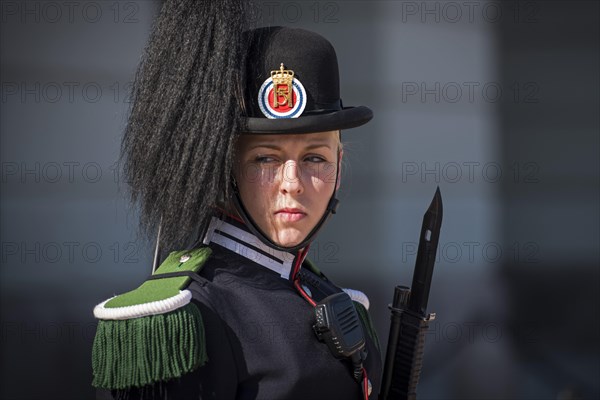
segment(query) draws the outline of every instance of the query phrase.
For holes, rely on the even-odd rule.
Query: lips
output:
[[[304,218],[307,214],[300,209],[296,208],[284,208],[275,212],[276,216],[284,221],[289,222],[295,222],[300,220]]]

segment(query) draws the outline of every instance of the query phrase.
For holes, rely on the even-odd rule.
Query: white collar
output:
[[[292,269],[297,256],[291,253],[274,249],[261,242],[256,236],[247,231],[244,225],[237,226],[213,216],[210,223],[206,234],[203,241],[204,244],[214,243],[222,246],[252,261],[277,273],[284,279],[291,279]]]
[[[237,226],[216,217],[213,217],[203,241],[204,244],[214,243],[222,246],[254,262],[279,274],[282,278],[291,280],[292,269],[297,256],[291,253],[274,249],[266,245],[255,236],[246,230],[247,228],[242,224],[238,222]],[[352,300],[362,303],[367,310],[369,309],[369,301],[366,295],[362,292],[355,290],[343,288],[342,290],[349,294]]]

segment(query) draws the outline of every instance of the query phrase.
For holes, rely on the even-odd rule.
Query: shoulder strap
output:
[[[357,312],[369,336],[381,354],[381,349],[379,339],[375,328],[368,311],[363,304],[357,301],[353,301]]]
[[[197,273],[201,270],[211,253],[211,249],[207,246],[189,251],[185,250],[172,252],[152,275],[153,279],[145,281],[141,286],[136,289],[112,298],[96,307],[94,311],[95,316],[100,319],[125,319],[137,317],[171,311],[176,308],[170,307],[165,308],[165,305],[159,303],[175,299],[191,282],[191,276],[172,276],[167,274],[187,271]],[[149,310],[147,314],[132,313],[132,308],[125,309],[125,307],[144,306]],[[121,309],[114,313],[105,313],[106,309]],[[178,304],[179,308],[188,303],[191,297],[183,304]]]

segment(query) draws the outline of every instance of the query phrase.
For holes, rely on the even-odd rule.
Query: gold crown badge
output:
[[[279,105],[293,107],[293,99],[292,92],[293,94],[292,84],[294,77],[294,71],[284,69],[284,64],[280,63],[280,69],[271,71],[271,78],[273,82],[275,91],[273,106],[276,109]]]

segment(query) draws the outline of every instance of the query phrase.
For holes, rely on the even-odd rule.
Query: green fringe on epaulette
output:
[[[368,334],[374,342],[377,348],[381,354],[381,349],[379,339],[375,328],[373,324],[367,309],[359,302],[354,301],[355,307],[360,317],[366,328]]]
[[[139,387],[153,383],[179,377],[203,365],[208,359],[205,346],[204,327],[200,311],[194,304],[190,303],[183,307],[168,313],[126,320],[99,320],[96,336],[93,344],[92,361],[94,376],[92,385],[98,388],[121,389],[132,387]]]

